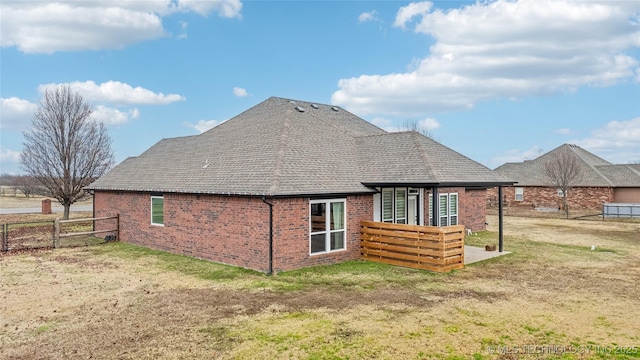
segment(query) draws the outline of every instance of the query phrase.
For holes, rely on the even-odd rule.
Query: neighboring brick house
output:
[[[120,214],[120,240],[153,248],[267,272],[289,270],[315,265],[335,263],[360,257],[359,234],[361,220],[369,220],[422,225],[434,222],[431,209],[435,209],[435,222],[442,225],[462,224],[473,230],[485,229],[485,190],[490,187],[514,183],[470,159],[416,132],[389,133],[338,107],[272,97],[235,117],[200,135],[163,139],[138,157],[128,158],[87,188],[93,192],[95,217]]]
[[[582,176],[568,192],[567,197],[568,209],[601,210],[605,203],[640,203],[640,164],[625,164],[615,165],[587,151],[576,145],[565,144],[533,160],[529,160],[519,163],[507,163],[495,169],[495,171],[518,182],[512,186],[503,187],[503,201],[510,206],[557,208],[562,208],[563,204],[562,191],[551,185],[544,172],[544,164],[551,159],[556,152],[567,152],[576,158],[581,168]],[[487,193],[487,200],[489,204],[497,203],[497,189],[490,189]]]

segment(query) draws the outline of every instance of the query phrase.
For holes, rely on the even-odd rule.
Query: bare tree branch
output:
[[[434,139],[432,131],[425,127],[421,125],[420,125],[418,121],[414,119],[415,120],[405,120],[399,128],[405,131],[415,131],[429,138]]]
[[[103,124],[99,124],[91,119],[92,109],[84,100],[80,94],[73,92],[69,86],[63,86],[56,89],[45,91],[33,118],[31,130],[23,133],[25,139],[20,159],[21,168],[29,175],[37,179],[64,208],[64,219],[68,219],[70,205],[86,196],[83,188],[110,169],[114,162],[111,146],[111,140]]]
[[[572,154],[569,149],[561,149],[563,150],[551,154],[549,159],[543,164],[543,169],[544,173],[551,184],[559,189],[563,192],[563,203],[567,219],[569,216],[569,211],[567,201],[568,191],[582,178],[582,169],[576,156]]]

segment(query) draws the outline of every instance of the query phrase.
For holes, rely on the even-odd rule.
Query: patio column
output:
[[[432,190],[432,222],[431,226],[438,226],[439,212],[439,201],[438,188],[434,187],[430,190]]]
[[[503,201],[503,197],[502,186],[498,186],[498,202],[499,230],[499,252],[503,252]]]

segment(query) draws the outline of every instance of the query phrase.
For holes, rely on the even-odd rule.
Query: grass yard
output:
[[[61,358],[138,359],[498,359],[639,359],[640,351],[640,223],[507,217],[505,221],[505,249],[514,253],[471,265],[447,275],[357,261],[278,274],[271,277],[255,272],[118,243],[109,243],[96,246],[0,256],[0,359],[57,359]],[[466,237],[469,245],[496,243],[495,220],[492,216],[490,230]]]

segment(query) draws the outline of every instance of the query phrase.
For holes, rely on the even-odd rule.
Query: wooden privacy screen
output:
[[[366,260],[413,268],[442,272],[446,272],[464,267],[464,225],[441,227],[424,226],[397,224],[368,221],[361,221],[361,258]]]

